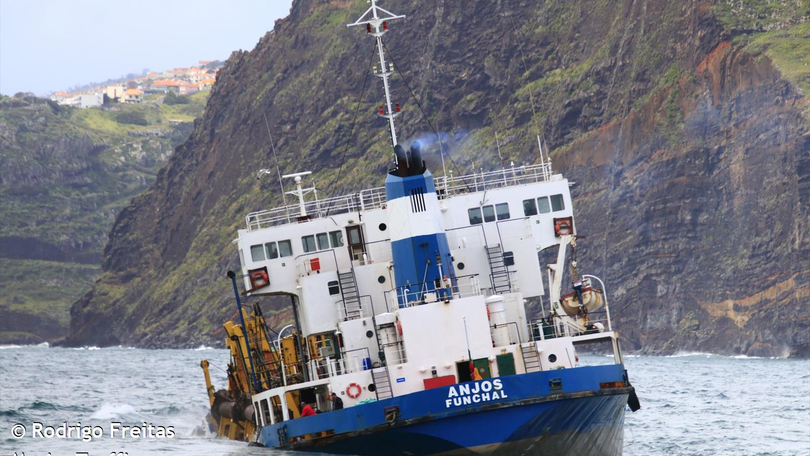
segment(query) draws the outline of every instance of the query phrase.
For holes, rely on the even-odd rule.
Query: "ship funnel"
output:
[[[408,176],[408,158],[404,149],[399,143],[394,147],[394,151],[396,160],[396,174],[401,177],[405,177]]]
[[[418,141],[414,141],[411,145],[410,150],[410,159],[411,175],[422,174],[425,170],[425,166],[423,161],[421,157],[421,145]]]

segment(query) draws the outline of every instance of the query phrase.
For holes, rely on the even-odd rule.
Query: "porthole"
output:
[[[548,361],[551,363],[555,363],[557,360],[557,356],[554,354],[550,354],[548,357]]]
[[[385,283],[386,279],[383,275],[382,275],[378,277],[378,283],[382,284]]]
[[[387,229],[387,225],[384,223],[380,223],[378,227],[380,231],[386,231]]]
[[[372,334],[374,333],[370,330],[366,332],[366,336],[369,338],[372,338],[374,334]]]
[[[373,384],[369,384],[367,388],[369,392],[375,392],[376,390],[376,385],[372,383]]]
[[[459,270],[463,270],[465,268],[465,264],[463,262],[459,262],[457,265],[457,267]]]

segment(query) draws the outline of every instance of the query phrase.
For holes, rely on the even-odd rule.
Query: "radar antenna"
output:
[[[379,68],[374,68],[374,73],[382,79],[385,96],[385,106],[380,106],[378,114],[382,117],[388,120],[392,143],[393,147],[398,144],[394,120],[394,118],[400,114],[401,109],[399,104],[392,104],[390,94],[388,77],[393,73],[393,63],[387,64],[386,61],[382,37],[388,30],[388,21],[405,18],[405,15],[396,15],[376,5],[378,0],[367,0],[372,5],[362,16],[353,23],[346,25],[349,27],[365,25],[367,33],[376,38],[379,62]]]

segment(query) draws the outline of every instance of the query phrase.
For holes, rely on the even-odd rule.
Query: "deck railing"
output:
[[[478,192],[498,188],[548,181],[552,179],[551,163],[543,163],[531,165],[512,167],[494,171],[475,173],[462,176],[440,176],[433,178],[439,199],[445,199],[460,194]],[[381,208],[386,204],[386,196],[385,187],[376,187],[351,194],[325,199],[306,202],[304,220],[324,217],[328,214],[336,214]],[[293,204],[272,209],[252,212],[247,215],[245,219],[248,232],[273,226],[294,223],[302,220],[300,204]]]
[[[475,173],[469,175],[454,177],[452,173],[448,176],[440,176],[435,178],[435,185],[440,199],[451,197],[457,194],[479,192],[499,188],[552,180],[551,163],[542,163],[533,165],[505,168],[495,171]]]
[[[385,187],[367,189],[357,193],[319,200],[310,201],[305,203],[306,219],[323,217],[329,214],[338,214],[356,211],[376,209],[382,207],[386,201]],[[253,231],[274,226],[297,222],[302,217],[300,205],[296,204],[261,211],[251,212],[246,216],[245,220],[248,231]]]
[[[479,278],[477,274],[462,276],[456,277],[454,286],[436,289],[433,282],[418,284],[414,284],[408,287],[401,287],[391,290],[385,292],[386,309],[394,309],[408,307],[440,301],[447,299],[465,298],[471,296],[476,296],[482,294]]]

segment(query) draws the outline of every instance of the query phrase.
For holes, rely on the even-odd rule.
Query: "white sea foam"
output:
[[[138,413],[137,412],[134,407],[128,404],[110,403],[104,403],[99,410],[96,411],[91,417],[91,419],[106,420],[119,417],[123,415]]]
[[[206,345],[201,345],[197,348],[193,350],[197,351],[208,350],[213,350],[214,348],[215,347],[204,346]]]
[[[0,345],[0,349],[14,349],[26,347],[28,348],[33,347],[46,348],[50,347],[48,342],[44,342],[39,344],[33,345],[18,345],[14,344],[4,345]]]
[[[670,358],[690,357],[697,356],[706,356],[704,357],[718,356],[716,355],[711,353],[703,352],[678,352],[672,355],[668,355],[665,357]]]

